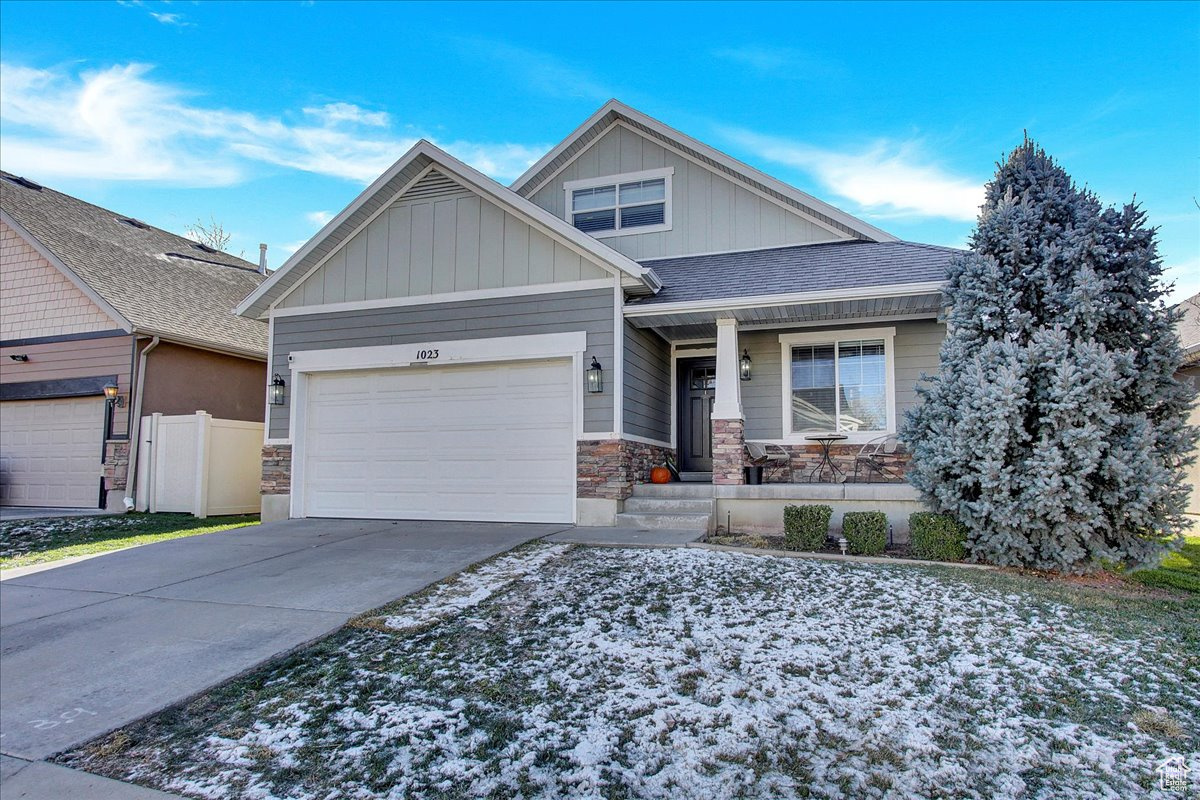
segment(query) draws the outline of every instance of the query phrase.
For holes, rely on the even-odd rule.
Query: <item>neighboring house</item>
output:
[[[262,422],[265,405],[267,330],[264,324],[232,314],[235,305],[266,278],[256,265],[7,173],[0,173],[0,505],[100,508],[123,512],[128,468],[133,420],[158,412],[174,416],[204,410],[219,418]],[[105,400],[105,386],[115,386],[115,400]]]
[[[935,372],[944,328],[938,319],[949,248],[906,242],[612,100],[507,188],[423,140],[412,148],[239,306],[239,314],[271,324],[271,371],[285,378],[286,402],[271,406],[264,455],[263,507],[266,517],[355,517],[506,520],[611,525],[678,525],[690,519],[652,518],[653,502],[624,505],[651,468],[671,454],[687,476],[710,486],[684,486],[679,492],[703,495],[697,516],[744,528],[778,526],[780,506],[789,499],[827,498],[848,507],[889,508],[895,521],[918,504],[908,485],[813,485],[804,483],[821,450],[806,435],[837,430],[848,436],[833,452],[847,468],[864,442],[895,432],[922,372]],[[788,485],[742,486],[746,439],[777,444],[791,456],[781,472]],[[750,380],[738,379],[745,355]]]
[[[1183,361],[1176,375],[1177,379],[1190,381],[1196,388],[1200,389],[1200,293],[1183,301],[1179,306],[1184,315],[1178,326],[1178,331],[1184,351]],[[1197,461],[1188,468],[1189,479],[1192,489],[1187,510],[1189,514],[1200,514],[1200,452],[1197,452]],[[1192,408],[1188,424],[1200,427],[1200,403]]]

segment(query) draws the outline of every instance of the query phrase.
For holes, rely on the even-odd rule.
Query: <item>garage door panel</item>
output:
[[[29,505],[65,507],[95,507],[98,503],[105,408],[103,399],[98,397],[0,402],[0,503],[11,505]]]
[[[317,516],[566,522],[573,520],[575,472],[574,402],[571,361],[561,360],[317,375],[309,383],[304,452],[304,506],[306,515]]]

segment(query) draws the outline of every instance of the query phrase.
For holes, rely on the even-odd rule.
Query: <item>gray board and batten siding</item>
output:
[[[331,303],[407,297],[609,278],[611,274],[494,203],[473,192],[437,170],[432,170],[406,191],[403,196],[330,255],[327,261],[309,276],[277,305],[281,308],[307,307]]]
[[[640,234],[606,235],[602,233],[596,237],[610,247],[635,260],[704,253],[772,247],[851,238],[849,234],[834,231],[817,224],[773,200],[765,198],[736,181],[694,161],[620,124],[597,138],[548,183],[529,196],[530,200],[569,223],[563,183],[673,166],[672,185],[672,230]]]
[[[272,369],[286,375],[289,353],[310,350],[404,344],[583,331],[588,335],[585,362],[595,355],[611,374],[614,350],[614,288],[361,310],[274,318]],[[584,393],[584,432],[605,433],[613,431],[613,396],[619,389],[606,380],[603,394]],[[276,439],[289,438],[289,407],[271,406],[269,437]]]
[[[652,331],[635,327],[626,322],[624,326],[624,377],[623,400],[625,433],[662,442],[669,442],[671,431],[671,404],[670,389],[671,349],[669,343]]]

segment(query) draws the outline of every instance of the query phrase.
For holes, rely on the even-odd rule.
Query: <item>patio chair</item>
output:
[[[872,482],[873,475],[877,473],[886,480],[900,480],[901,476],[884,463],[884,457],[894,454],[901,446],[898,437],[893,434],[889,434],[875,438],[865,443],[855,457],[855,467],[853,480],[857,483],[860,466],[867,469],[867,482]]]
[[[788,451],[780,445],[765,442],[745,441],[745,447],[748,461],[755,466],[764,466],[764,481],[766,481],[770,466],[774,464],[782,464],[790,466],[791,457]]]

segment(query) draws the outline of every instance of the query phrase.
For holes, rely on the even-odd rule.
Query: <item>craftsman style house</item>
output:
[[[934,372],[944,327],[937,319],[949,248],[905,242],[616,101],[611,101],[506,188],[425,141],[418,143],[245,300],[237,313],[270,323],[270,373],[280,376],[279,403],[271,406],[264,457],[263,506],[266,517],[386,517],[685,527],[735,519],[745,527],[777,523],[779,507],[790,499],[822,499],[844,507],[887,508],[896,521],[918,504],[912,489],[899,480],[904,454],[885,448],[893,468],[862,482],[810,482],[823,452],[848,474],[863,446],[894,434],[922,372]],[[684,478],[668,511],[640,491],[650,469],[671,458]],[[772,455],[767,484],[744,486],[749,458]]]

